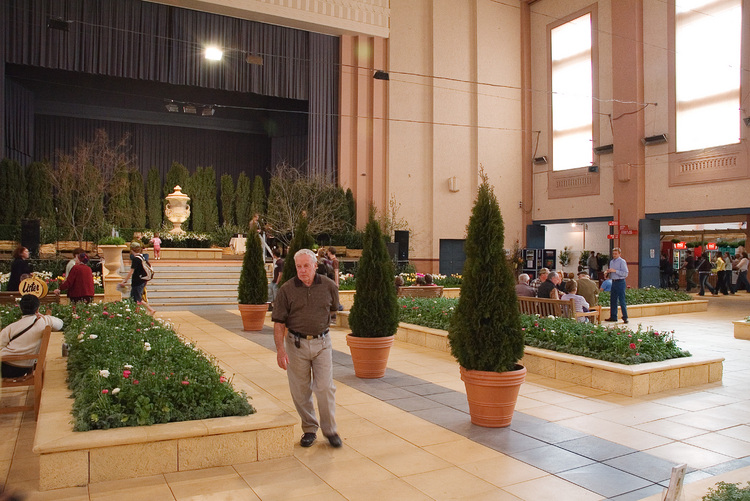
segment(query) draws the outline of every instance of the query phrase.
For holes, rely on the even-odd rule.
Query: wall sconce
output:
[[[541,156],[533,159],[533,163],[536,165],[544,165],[548,163],[547,158],[546,156]]]
[[[666,143],[668,140],[667,134],[659,134],[657,135],[650,136],[642,139],[643,144],[647,146]]]
[[[448,183],[449,191],[454,193],[459,191],[459,189],[456,176],[454,176],[448,179]]]
[[[373,76],[374,79],[381,80],[389,80],[389,73],[381,70],[376,70]]]
[[[596,165],[592,165],[588,167],[588,172],[591,173],[595,173],[599,172],[599,167]]]
[[[613,153],[613,148],[614,150],[613,144],[606,144],[608,145],[604,145],[593,148],[594,154],[598,155],[609,154]]]
[[[747,117],[743,118],[744,125],[750,127],[750,117]]]

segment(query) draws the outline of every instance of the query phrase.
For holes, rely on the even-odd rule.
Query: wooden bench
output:
[[[443,292],[443,286],[404,286],[398,288],[397,293],[398,297],[413,297],[432,298],[441,297]]]
[[[575,302],[573,299],[565,300],[518,296],[518,301],[519,309],[521,313],[532,315],[537,314],[542,317],[551,316],[575,319],[582,318],[589,318],[590,322],[600,323],[599,311],[579,312],[575,312]]]
[[[15,304],[19,301],[22,296],[21,292],[13,291],[15,292],[2,291],[0,294],[0,304]],[[60,303],[60,296],[53,293],[48,293],[46,297],[40,298],[40,304]]]
[[[2,357],[2,361],[7,362],[30,360],[35,360],[37,361],[31,373],[25,376],[17,378],[3,378],[1,383],[4,390],[8,388],[33,386],[34,398],[31,405],[20,405],[4,407],[0,407],[0,414],[28,411],[32,409],[35,413],[35,421],[38,417],[43,381],[46,355],[51,334],[51,327],[47,326],[43,332],[41,343],[37,353],[28,355],[9,355]]]

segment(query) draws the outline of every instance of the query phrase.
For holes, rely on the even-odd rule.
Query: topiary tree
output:
[[[220,179],[221,195],[221,215],[223,223],[226,226],[236,224],[235,206],[235,191],[233,179],[230,174],[223,174]]]
[[[131,222],[133,228],[142,229],[146,227],[146,216],[145,193],[143,176],[138,168],[132,168],[129,174],[130,185],[131,213]]]
[[[480,176],[482,180],[468,225],[465,246],[466,257],[459,300],[450,322],[448,337],[452,354],[464,369],[483,371],[502,372],[514,370],[524,351],[524,334],[521,329],[514,280],[506,259],[504,248],[504,225],[497,200],[486,174],[482,169]]]
[[[128,166],[124,165],[120,165],[115,168],[112,180],[108,186],[106,202],[106,218],[108,223],[117,228],[132,228],[132,213],[129,182],[130,183]]]
[[[348,223],[348,230],[351,231],[355,230],[357,225],[356,218],[356,203],[351,188],[347,188],[345,195],[348,217],[347,221]]]
[[[398,328],[399,317],[396,290],[394,283],[395,271],[384,241],[382,232],[372,210],[365,230],[364,247],[356,272],[356,292],[353,305],[350,312],[349,323],[353,337],[386,337],[394,335]]]
[[[28,200],[34,200],[28,206],[27,217],[31,219],[38,219],[42,221],[44,226],[51,224],[54,219],[54,207],[53,188],[48,175],[49,166],[41,162],[33,162],[27,168],[27,182]]]
[[[252,185],[250,180],[246,174],[243,171],[238,177],[235,194],[235,206],[236,220],[237,224],[244,232],[248,231],[249,223],[252,217],[251,210]]]
[[[260,175],[256,175],[253,184],[252,193],[251,218],[255,213],[260,214],[265,214],[266,210],[267,198],[265,189],[262,177]]]
[[[19,225],[22,218],[26,215],[28,200],[26,174],[22,165],[15,160],[11,160],[6,158],[0,162],[0,201],[0,224],[13,225]]]
[[[262,246],[259,234],[256,231],[248,235],[241,273],[238,288],[238,304],[253,304],[257,305],[266,303],[268,298],[268,281],[265,270]]]
[[[198,166],[190,179],[189,184],[191,192],[187,194],[191,197],[192,205],[191,211],[193,219],[193,231],[200,232],[209,232],[214,230],[218,224],[218,211],[216,195],[216,176],[213,167],[205,167]]]
[[[296,267],[293,258],[297,251],[304,248],[311,249],[314,244],[314,240],[308,229],[307,215],[303,213],[299,219],[293,237],[289,246],[287,256],[281,278],[280,285],[297,276]]]
[[[159,171],[156,167],[152,167],[148,170],[146,185],[146,200],[148,227],[153,230],[158,230],[161,228],[164,211],[164,205],[162,195],[162,189]]]

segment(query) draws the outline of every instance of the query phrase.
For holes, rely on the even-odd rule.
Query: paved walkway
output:
[[[513,423],[508,429],[486,429],[470,425],[464,390],[455,361],[450,355],[398,342],[391,352],[387,376],[379,380],[360,380],[354,376],[343,329],[333,329],[338,423],[345,447],[335,451],[321,438],[310,450],[296,446],[293,458],[96,484],[46,493],[37,493],[38,461],[31,451],[35,424],[29,414],[0,417],[0,468],[8,486],[28,493],[28,499],[152,499],[156,500],[219,499],[351,499],[441,499],[543,500],[548,499],[638,499],[662,493],[673,465],[686,462],[689,466],[687,499],[699,499],[716,480],[750,481],[750,342],[733,339],[732,321],[750,315],[750,294],[710,299],[709,312],[632,320],[663,330],[674,330],[681,346],[695,353],[725,356],[723,383],[633,399],[529,374],[522,389]],[[236,376],[251,381],[254,388],[279,400],[281,406],[294,413],[284,374],[276,365],[270,325],[260,333],[245,333],[234,307],[194,307],[188,310],[163,312],[159,315],[174,320],[180,331],[220,359]],[[236,335],[246,338],[250,355],[234,354],[223,347],[221,340]]]

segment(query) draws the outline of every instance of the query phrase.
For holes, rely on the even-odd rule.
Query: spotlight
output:
[[[668,140],[667,134],[659,134],[643,138],[642,141],[644,145],[653,145],[666,143]]]
[[[593,148],[594,153],[597,155],[609,154],[613,153],[613,144],[607,144],[609,145],[604,145]]]
[[[533,163],[536,165],[544,165],[548,163],[547,158],[546,156],[542,156],[534,158]]]
[[[213,61],[220,61],[223,56],[223,51],[217,47],[212,46],[206,48],[205,53],[205,59]]]
[[[179,106],[172,101],[170,101],[165,104],[165,107],[168,112],[175,113],[179,112]]]
[[[195,106],[190,104],[187,104],[183,105],[183,113],[188,114],[196,114],[197,110]]]
[[[51,29],[67,32],[72,21],[68,21],[61,18],[48,18],[46,28]]]
[[[261,65],[263,65],[263,58],[260,56],[255,55],[247,54],[245,59],[248,64]]]
[[[374,79],[381,80],[389,80],[389,73],[381,70],[376,70],[373,76]]]
[[[208,106],[203,108],[202,107],[201,116],[213,116],[215,111],[213,107],[212,106]]]

